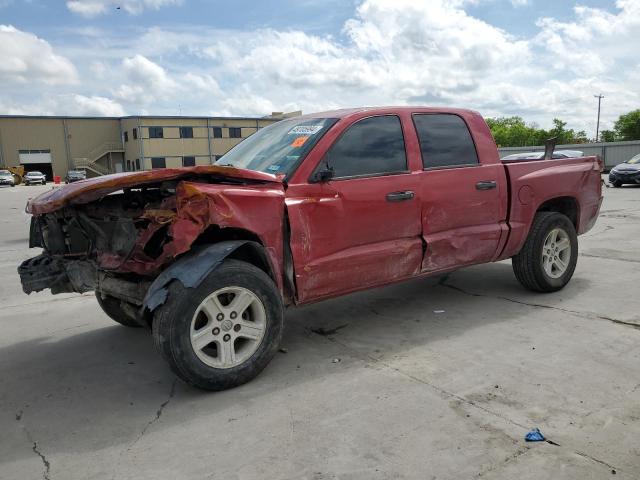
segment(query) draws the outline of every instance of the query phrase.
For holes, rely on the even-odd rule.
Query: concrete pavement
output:
[[[509,262],[472,267],[438,278],[417,280],[288,311],[283,345],[284,349],[258,378],[243,387],[219,393],[197,391],[176,380],[155,351],[148,332],[118,326],[102,313],[92,295],[22,294],[16,269],[19,262],[40,252],[27,249],[28,216],[22,212],[27,197],[52,187],[0,188],[0,479],[369,479],[458,479],[479,477],[494,479],[567,479],[640,478],[640,188],[607,189],[601,218],[591,232],[580,238],[581,254],[573,281],[561,292],[544,295],[527,292],[516,281]],[[524,443],[524,434],[536,426],[554,443]]]

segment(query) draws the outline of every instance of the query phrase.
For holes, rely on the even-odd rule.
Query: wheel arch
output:
[[[224,240],[217,243],[195,245],[189,254],[184,255],[164,270],[152,283],[146,293],[142,306],[143,315],[150,323],[153,312],[166,301],[170,284],[175,281],[179,281],[185,288],[195,288],[213,271],[217,269],[226,258],[231,258],[249,263],[264,271],[275,283],[274,272],[264,247],[255,240],[236,239],[234,240]]]
[[[556,212],[567,216],[574,226],[577,232],[578,231],[580,216],[580,207],[576,198],[569,196],[562,196],[549,199],[545,201],[537,208],[536,213],[541,212]]]

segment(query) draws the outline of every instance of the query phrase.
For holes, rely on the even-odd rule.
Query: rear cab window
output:
[[[424,169],[471,166],[478,165],[479,161],[475,145],[465,121],[460,116],[453,114],[416,114],[412,115],[414,123],[418,136]]]
[[[399,117],[394,115],[384,115],[362,119],[348,127],[327,152],[321,165],[328,166],[333,169],[333,179],[339,179],[394,174],[408,172],[404,138]]]

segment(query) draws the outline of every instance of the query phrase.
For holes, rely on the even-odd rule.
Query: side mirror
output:
[[[326,165],[314,173],[310,179],[311,183],[323,183],[327,182],[333,178],[334,174],[333,168],[325,164]]]

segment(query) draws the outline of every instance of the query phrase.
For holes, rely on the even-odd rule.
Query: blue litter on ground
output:
[[[538,428],[534,428],[525,435],[525,441],[530,442],[546,441],[545,440],[545,438]]]

